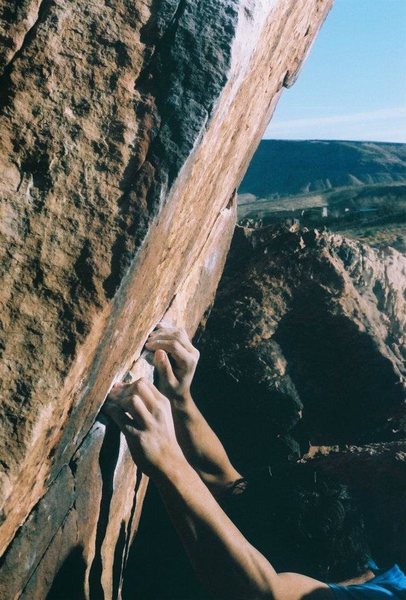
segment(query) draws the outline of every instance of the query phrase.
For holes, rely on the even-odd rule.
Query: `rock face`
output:
[[[1,151],[0,162],[2,284],[1,361],[2,401],[0,431],[0,555],[0,596],[10,598],[61,598],[64,589],[69,597],[119,598],[122,569],[138,522],[145,482],[136,471],[116,430],[96,417],[111,384],[123,378],[151,372],[145,359],[138,360],[148,334],[163,316],[184,323],[191,334],[213,297],[235,221],[234,193],[284,86],[291,84],[333,0],[251,0],[131,2],[127,0],[86,3],[63,0],[20,0],[12,5],[2,0],[0,4],[1,67],[0,104]]]
[[[391,248],[379,251],[335,234],[284,227],[277,228],[245,229],[238,227],[212,312],[200,337],[201,364],[195,391],[208,417],[241,470],[302,458],[303,466],[333,472],[356,489],[366,512],[374,554],[382,564],[393,561],[406,565],[405,531],[406,371],[406,297],[406,257]]]

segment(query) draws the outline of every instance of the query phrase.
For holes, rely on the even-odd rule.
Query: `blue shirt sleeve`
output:
[[[406,576],[396,565],[387,571],[378,571],[375,578],[363,584],[344,586],[333,584],[328,584],[334,593],[336,600],[406,600]]]
[[[369,584],[365,584],[346,586],[342,586],[331,584],[328,586],[333,590],[336,600],[401,600],[401,597],[393,592],[378,585]]]

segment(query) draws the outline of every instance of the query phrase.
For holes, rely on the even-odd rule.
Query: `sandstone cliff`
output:
[[[195,392],[210,421],[226,444],[234,460],[243,471],[263,465],[275,465],[301,458],[303,469],[310,468],[332,473],[351,485],[360,499],[366,516],[370,541],[376,560],[383,565],[395,562],[406,565],[405,527],[406,473],[406,257],[391,248],[376,250],[364,244],[333,234],[288,227],[252,229],[238,227],[212,312],[200,336],[201,361]]]
[[[113,382],[149,371],[148,363],[139,359],[147,335],[164,314],[186,325],[191,334],[212,298],[228,246],[234,221],[234,192],[274,108],[283,87],[291,84],[333,0],[220,0],[104,1],[95,3],[61,0],[1,0],[0,191],[2,200],[1,381],[0,463],[1,467],[0,596],[10,598],[61,597],[61,580],[69,597],[119,598],[122,568],[138,522],[145,482],[133,467],[118,432],[95,418]]]

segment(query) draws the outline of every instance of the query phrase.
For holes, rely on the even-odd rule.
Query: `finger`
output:
[[[182,340],[177,332],[170,332],[170,333],[162,331],[162,333],[158,332],[150,335],[146,343],[146,346],[152,342],[156,342],[167,341],[177,342],[188,352],[192,351],[191,350],[188,344],[187,340]]]
[[[150,402],[149,398],[142,398],[141,395],[140,390],[142,390],[142,380],[135,381],[136,382],[122,386],[116,391],[108,397],[109,404],[112,403],[123,411],[129,413],[135,420],[137,424],[143,428],[146,426],[151,415],[154,403]]]
[[[159,329],[164,328],[169,329],[173,329],[174,327],[172,324],[166,321],[162,320],[156,325],[155,329]]]
[[[157,339],[176,340],[186,347],[190,347],[192,345],[186,335],[182,335],[182,333],[176,330],[172,331],[171,330],[161,329],[162,330],[152,332],[148,337],[148,341]]]
[[[114,385],[107,397],[107,402],[112,402],[121,408],[125,411],[129,411],[131,397],[137,393],[134,387],[134,383],[123,383],[121,382]]]
[[[190,362],[190,354],[188,350],[177,340],[167,339],[169,340],[159,339],[147,341],[146,346],[149,350],[157,351],[155,350],[163,350],[170,354],[178,364],[177,366],[187,366]]]
[[[161,328],[152,332],[147,340],[164,339],[169,339],[178,340],[187,350],[191,351],[195,350],[185,330],[181,328]]]
[[[173,372],[168,356],[164,350],[158,350],[155,354],[154,359],[154,363],[157,370],[159,380],[169,384],[170,386],[174,386],[178,384],[178,382]]]
[[[154,404],[154,400],[151,401],[151,395],[149,394],[141,396],[140,390],[144,390],[143,386],[147,383],[147,379],[141,378],[131,383],[125,385],[125,388],[121,388],[117,397],[117,401],[115,397],[111,398],[114,400],[130,412],[134,397],[136,396],[140,397],[149,411],[152,411]]]
[[[144,429],[147,427],[151,419],[151,414],[153,411],[154,407],[153,403],[150,403],[141,397],[140,391],[138,394],[131,397],[129,411],[130,414],[140,426]]]
[[[104,413],[108,415],[119,428],[123,433],[128,432],[130,428],[135,429],[136,422],[130,418],[120,407],[116,405],[111,401],[106,401],[102,409]]]
[[[159,391],[154,384],[143,378],[140,378],[136,383],[137,395],[142,401],[149,409],[151,413],[154,413],[158,406],[162,405],[162,401],[166,399]]]
[[[113,385],[107,397],[107,403],[109,400],[116,401],[118,397],[119,396],[120,396],[126,388],[127,384],[120,382],[118,382]]]

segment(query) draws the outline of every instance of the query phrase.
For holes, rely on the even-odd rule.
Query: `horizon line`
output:
[[[402,145],[406,145],[406,139],[404,142],[387,140],[367,139],[355,139],[347,138],[343,139],[331,138],[314,138],[310,137],[302,138],[301,137],[295,138],[267,137],[263,136],[260,141],[272,141],[295,142],[325,142],[362,143],[381,144]]]
[[[304,127],[326,125],[346,123],[358,123],[377,119],[379,120],[406,116],[406,106],[402,105],[396,107],[388,108],[384,108],[368,111],[357,112],[348,114],[334,115],[315,117],[305,117],[293,119],[288,119],[272,122],[272,119],[267,127],[271,128]]]

